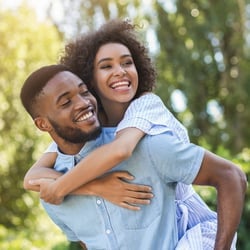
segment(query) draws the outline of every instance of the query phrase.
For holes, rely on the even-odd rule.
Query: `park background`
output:
[[[0,134],[0,249],[5,250],[30,249],[28,250],[46,249],[58,250],[77,249],[75,245],[69,244],[60,231],[48,218],[39,204],[39,195],[25,191],[21,185],[25,173],[50,142],[48,137],[37,130],[20,103],[19,94],[22,83],[30,72],[43,65],[57,62],[65,43],[83,32],[98,27],[106,20],[117,17],[128,18],[141,25],[141,37],[148,47],[158,72],[158,76],[156,93],[160,95],[166,105],[188,129],[191,141],[233,161],[240,166],[249,178],[250,172],[250,97],[250,1],[238,0],[136,0],[132,1],[126,0],[25,0],[0,0]],[[238,232],[238,249],[243,250],[250,249],[250,191],[248,187],[242,220]],[[197,189],[210,207],[214,209],[216,203],[215,190],[203,187]]]

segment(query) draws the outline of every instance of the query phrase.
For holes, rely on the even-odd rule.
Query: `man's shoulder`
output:
[[[186,154],[186,153],[191,155],[194,154],[194,155],[200,152],[204,151],[205,150],[201,147],[192,143],[185,143],[181,141],[170,131],[166,131],[166,132],[160,134],[154,135],[145,135],[143,139],[140,142],[138,146],[146,147],[148,149],[145,149],[153,154],[151,155],[156,154],[161,157],[165,154],[166,155],[170,155],[170,154],[174,155],[179,154]]]

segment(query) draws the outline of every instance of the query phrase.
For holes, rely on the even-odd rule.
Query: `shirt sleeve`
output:
[[[54,152],[58,152],[58,148],[56,143],[53,141],[48,147],[45,151],[44,153]]]
[[[123,129],[130,127],[134,127],[142,130],[145,134],[152,135],[160,134],[168,131],[174,133],[177,137],[183,141],[188,142],[189,140],[186,128],[180,123],[166,107],[160,98],[156,95],[152,93],[149,93],[138,98],[133,101],[129,106],[122,120],[118,125],[116,132],[118,132]]]
[[[173,182],[181,182],[187,184],[191,184],[196,177],[200,169],[203,160],[205,149],[191,143],[183,143],[174,136],[168,133],[164,133],[157,136],[148,136],[144,138],[147,140],[147,151],[149,155],[152,160],[152,164],[156,169],[156,170],[166,183]]]

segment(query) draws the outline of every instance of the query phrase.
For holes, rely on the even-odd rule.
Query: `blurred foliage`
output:
[[[214,152],[219,145],[223,145],[233,153],[238,153],[245,147],[249,147],[249,131],[246,126],[250,121],[250,114],[248,110],[250,103],[247,93],[250,93],[250,73],[248,69],[250,62],[249,26],[250,14],[249,10],[250,5],[243,1],[194,1],[188,0],[186,1],[176,1],[176,12],[167,12],[163,5],[156,1],[155,5],[158,15],[157,35],[160,45],[160,52],[157,56],[157,63],[159,70],[159,94],[164,93],[163,98],[171,108],[171,95],[176,89],[181,90],[185,97],[187,108],[179,117],[188,128],[192,141],[199,143],[201,138],[205,138]]]
[[[59,51],[62,47],[61,38],[58,31],[53,24],[46,21],[40,23],[36,18],[35,14],[29,9],[22,6],[20,8],[6,11],[0,10],[0,55],[1,59],[0,72],[0,129],[1,133],[0,142],[0,176],[1,180],[0,191],[0,224],[8,228],[20,229],[24,227],[31,227],[34,221],[31,221],[41,212],[38,208],[38,199],[24,191],[22,187],[22,181],[25,173],[37,157],[44,149],[48,142],[48,138],[37,131],[32,121],[24,111],[19,98],[20,89],[24,80],[30,72],[42,65],[57,61]]]
[[[1,250],[19,250],[23,249],[36,250],[43,250],[47,249],[54,250],[64,250],[69,249],[69,244],[66,240],[64,235],[60,232],[58,228],[54,226],[53,222],[48,219],[44,211],[39,207],[38,215],[36,219],[31,221],[36,227],[32,226],[23,228],[22,230],[17,230],[14,228],[7,228],[0,224],[0,246]]]
[[[42,1],[26,0],[27,3],[38,4],[44,3],[44,12],[46,19],[38,20],[36,12],[24,3],[18,7],[7,10],[3,8],[3,0],[0,0],[0,56],[1,60],[0,69],[0,176],[1,180],[0,191],[0,248],[4,250],[27,249],[50,249],[54,250],[77,249],[78,245],[68,243],[60,231],[47,217],[38,203],[38,195],[23,190],[22,181],[26,171],[47,146],[49,138],[38,131],[20,104],[19,94],[22,83],[29,73],[40,66],[57,61],[63,42],[101,24],[106,20],[115,17],[128,18],[141,25],[142,29],[140,34],[147,45],[157,68],[158,74],[157,92],[169,108],[188,129],[192,140],[220,155],[234,161],[242,167],[249,178],[250,172],[250,133],[246,126],[250,121],[249,105],[250,79],[249,43],[250,33],[250,2],[242,0],[215,1],[203,0],[168,0],[142,1],[116,0]],[[242,221],[238,233],[238,249],[245,250],[250,248],[250,240],[248,236],[250,228],[250,192],[248,188]],[[210,207],[215,208],[215,191],[210,188],[196,188]],[[172,96],[178,92],[184,97],[175,102]],[[179,107],[183,101],[185,106]]]

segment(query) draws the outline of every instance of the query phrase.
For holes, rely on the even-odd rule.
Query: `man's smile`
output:
[[[94,110],[92,107],[90,110],[81,114],[73,120],[75,121],[73,122],[81,122],[86,121],[91,118],[94,117],[95,113],[94,114]]]

